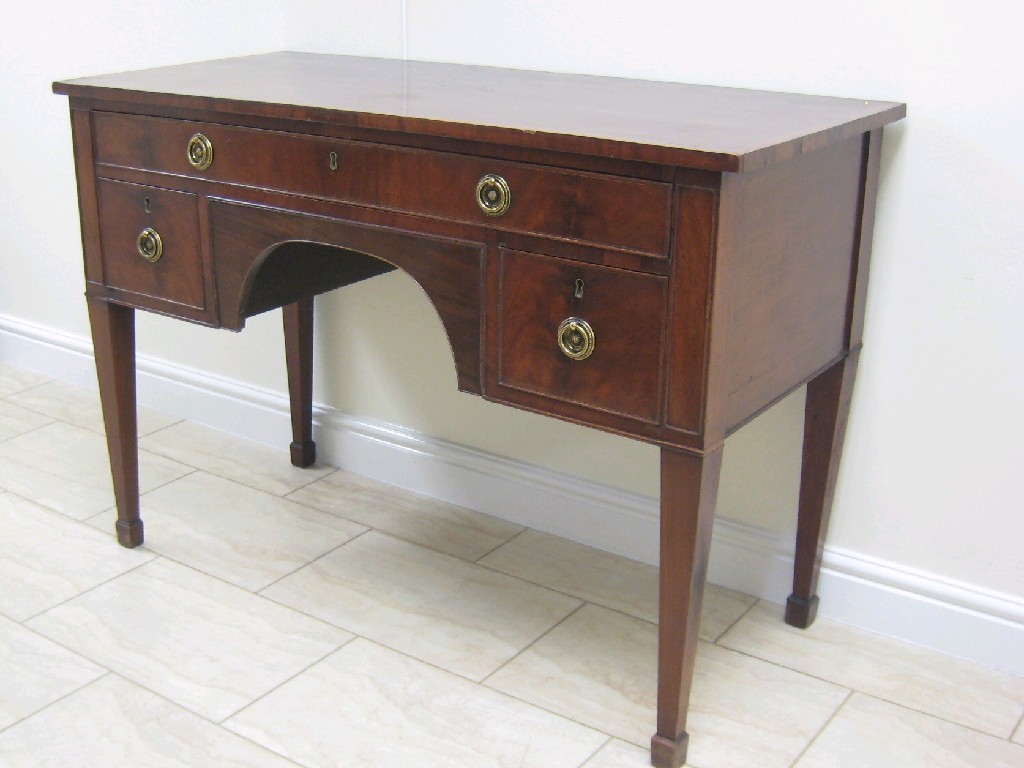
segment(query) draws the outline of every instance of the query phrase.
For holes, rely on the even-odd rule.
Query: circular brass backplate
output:
[[[511,192],[508,184],[504,178],[495,174],[487,174],[480,179],[476,189],[476,198],[479,206],[488,216],[501,216],[505,214],[511,205]]]
[[[146,228],[138,235],[136,244],[139,254],[145,259],[151,263],[155,263],[161,259],[163,249],[162,239],[158,232],[152,228]]]
[[[190,138],[187,147],[187,156],[189,164],[197,170],[205,170],[210,167],[213,161],[213,146],[210,140],[206,136],[201,133],[197,133]]]
[[[587,321],[577,317],[569,317],[562,321],[558,328],[557,337],[559,347],[564,354],[572,360],[581,361],[586,359],[593,353],[595,346],[595,335],[593,329]]]

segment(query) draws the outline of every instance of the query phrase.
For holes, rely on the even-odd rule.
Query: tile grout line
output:
[[[609,736],[609,738],[604,742],[578,765],[577,768],[583,768],[601,752],[606,747],[613,741],[614,737]]]
[[[477,565],[494,573],[518,580],[532,586],[544,589],[563,596],[572,598],[605,610],[657,627],[659,622],[629,613],[618,607],[609,606],[592,597],[587,597],[536,581],[530,579],[523,576],[498,569],[486,563],[467,561],[471,564]]]
[[[235,717],[301,675],[339,651],[357,639],[366,639],[355,633],[349,632],[352,636],[339,645],[308,664],[298,671],[288,677],[218,721],[211,721],[218,726],[232,733],[237,733],[225,725],[228,720]]]
[[[33,621],[51,611],[92,592],[106,585],[155,561],[162,556],[148,549],[136,551],[144,552],[153,555],[150,558],[87,588],[26,618],[18,623],[65,648],[84,658],[88,658],[81,653],[64,645],[27,625],[28,622]],[[81,524],[86,525],[81,521],[75,521]],[[85,527],[96,530],[90,526]],[[93,662],[104,666],[99,662]]]
[[[138,687],[151,695],[164,701],[173,707],[197,718],[220,731],[228,733],[258,747],[281,757],[299,768],[307,768],[300,763],[278,752],[243,735],[226,728],[220,723],[201,713],[197,712],[184,704],[174,701],[166,695],[150,688],[145,684],[111,669],[108,674],[121,680],[130,685]]]
[[[341,467],[334,467],[333,465],[325,464],[319,465],[315,464],[309,467],[297,468],[302,470],[315,469],[326,469],[331,471],[316,477],[280,495],[281,498],[300,504],[304,506],[310,506],[289,498],[292,495],[304,489],[341,471]],[[325,510],[317,510],[322,512]],[[287,459],[287,452],[285,456]]]
[[[17,404],[9,403],[17,407],[21,407],[31,413],[43,416],[50,419],[50,421],[22,432],[0,440],[0,444],[15,440],[24,436],[32,434],[40,430],[50,426],[56,423],[64,423],[45,414],[40,414],[39,412],[28,409],[25,409]]]
[[[794,668],[773,660],[764,658],[753,653],[733,648],[727,645],[722,645],[715,643],[719,647],[734,653],[769,664],[793,673],[857,693],[898,707],[928,717],[990,737],[1006,740],[1006,738],[980,729],[975,726],[949,719],[945,716],[923,710],[911,705],[898,701],[876,692],[867,691],[855,686],[851,686],[831,680],[825,677]]]
[[[609,740],[618,738],[628,744],[638,746],[627,740],[607,732],[596,726],[578,720],[573,717],[548,708],[540,704],[522,698],[514,694],[486,685],[485,681],[511,660],[506,661],[491,673],[481,680],[476,680],[432,662],[421,659],[411,655],[405,651],[391,647],[380,641],[357,634],[358,638],[379,647],[402,656],[416,663],[421,664],[498,695],[503,696],[526,706],[543,712],[608,737]]]
[[[146,433],[137,435],[137,440],[140,440],[145,437],[150,437],[158,434],[179,425],[187,420],[183,418],[179,418],[178,420],[169,424]],[[166,414],[169,416],[174,416],[171,414]],[[159,411],[160,413],[164,413],[163,411]]]
[[[719,641],[724,638],[727,633],[731,630],[756,607],[762,602],[760,599],[755,598],[753,602],[732,622],[712,641],[713,644],[718,645]],[[725,646],[719,646],[724,648]]]
[[[790,768],[796,768],[797,765],[847,704],[854,695],[855,691],[851,689],[847,689],[848,693],[841,703],[837,707],[826,721],[812,737],[790,765]]]
[[[3,395],[2,399],[20,407],[39,413],[40,412],[15,402],[11,398],[31,391],[55,382],[68,383],[61,380],[52,378],[40,383],[31,385],[23,389],[20,389]],[[18,368],[21,370],[30,370],[28,369]],[[18,366],[10,366],[14,368]],[[73,384],[70,386],[78,386]],[[80,388],[85,392],[84,388]]]
[[[90,660],[101,670],[101,673],[93,679],[81,685],[40,707],[21,717],[4,727],[0,729],[0,734],[7,732],[26,720],[36,716],[57,704],[111,675],[115,674],[113,671],[100,664],[96,664]],[[87,658],[79,654],[78,654],[80,658]]]
[[[558,621],[510,657],[503,662],[496,668],[479,681],[479,684],[495,690],[487,683],[492,677],[514,661],[552,632],[589,604],[587,601],[582,601],[579,605]]]
[[[490,567],[480,561],[496,552],[513,541],[526,533],[530,529],[522,525],[521,530],[512,535],[486,552],[473,560],[468,561],[483,567]]]
[[[586,601],[581,601],[581,605],[525,646],[483,678],[478,680],[433,662],[412,655],[406,651],[392,646],[383,641],[365,636],[349,628],[308,613],[292,606],[280,602],[269,596],[262,596],[275,604],[354,635],[353,639],[358,638],[389,651],[400,655],[413,661],[495,693],[505,696],[522,704],[539,710],[590,730],[607,736],[611,739],[620,738],[592,724],[587,723],[560,712],[550,709],[538,703],[488,685],[487,680],[522,654],[588,604],[597,605]],[[626,614],[621,614],[626,617],[642,621]],[[622,740],[633,746],[638,746],[627,740]]]
[[[1024,737],[1024,707],[1022,707],[1022,713],[1014,729],[1012,729],[1008,738],[1013,743],[1018,743],[1013,741],[1015,736],[1019,733]]]
[[[361,526],[365,529],[354,536],[312,559],[300,565],[275,579],[257,590],[247,590],[253,594],[272,601],[279,605],[285,605],[263,594],[264,591],[269,589],[277,584],[286,578],[295,574],[299,571],[316,563],[365,535],[375,529],[365,526]],[[354,525],[361,525],[345,518],[339,518],[352,523]],[[317,620],[324,621],[322,618]]]

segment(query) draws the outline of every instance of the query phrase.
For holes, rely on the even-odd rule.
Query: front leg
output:
[[[859,354],[858,349],[808,382],[805,410],[804,437],[793,590],[787,601],[785,619],[788,624],[805,629],[814,621],[818,606],[817,585],[825,539],[827,533]]]
[[[316,462],[316,447],[312,437],[312,387],[314,298],[309,297],[282,307],[293,441],[290,446],[291,462],[295,467],[308,467]]]
[[[667,448],[661,448],[661,530],[657,733],[652,738],[651,763],[658,768],[678,768],[685,762],[688,744],[686,721],[699,633],[699,627],[723,449],[719,446],[701,456],[690,455]]]
[[[116,528],[118,540],[123,546],[131,548],[142,544],[144,539],[143,524],[139,512],[138,460],[135,357],[134,309],[89,297],[88,306],[97,372],[118,518]]]

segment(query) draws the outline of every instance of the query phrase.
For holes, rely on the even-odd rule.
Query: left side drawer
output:
[[[199,203],[197,195],[150,186],[99,178],[97,185],[104,284],[128,303],[175,314],[175,305],[195,310],[205,310],[204,284],[199,232]]]

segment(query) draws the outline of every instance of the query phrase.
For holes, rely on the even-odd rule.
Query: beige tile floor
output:
[[[286,454],[146,410],[140,422],[147,545],[131,551],[116,546],[98,403],[95,394],[0,364],[0,767],[267,766],[271,767],[636,768],[649,764],[645,748],[655,721],[656,569],[325,467],[302,472],[289,466]],[[780,607],[712,586],[706,597],[690,721],[693,768],[1024,767],[1024,680],[822,619],[805,633],[783,625]]]

